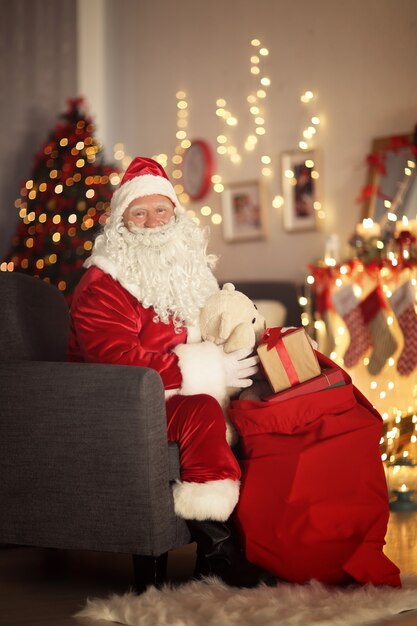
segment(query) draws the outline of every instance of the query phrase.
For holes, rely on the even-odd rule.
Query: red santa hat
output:
[[[149,195],[158,194],[168,197],[175,205],[175,214],[184,213],[184,209],[181,205],[164,169],[160,164],[151,158],[141,157],[134,158],[125,172],[118,189],[114,192],[111,203],[111,207],[113,218],[117,213],[117,217],[121,216],[131,201],[137,198]]]

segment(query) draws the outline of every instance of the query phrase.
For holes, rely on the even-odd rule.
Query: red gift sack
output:
[[[279,578],[290,582],[301,583],[314,579],[330,584],[353,582],[400,586],[400,570],[382,553],[389,515],[388,492],[379,447],[382,428],[382,417],[353,385],[349,376],[344,372],[346,385],[314,392],[279,403],[234,400],[230,405],[229,414],[241,437],[242,457],[240,461],[242,472],[241,494],[234,515],[248,560],[272,572]],[[336,363],[318,353],[322,367],[334,367]]]

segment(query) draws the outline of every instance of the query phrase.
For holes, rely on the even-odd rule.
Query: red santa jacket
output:
[[[74,361],[131,365],[149,367],[158,371],[167,391],[191,395],[197,393],[207,393],[221,400],[226,391],[226,384],[222,348],[210,342],[187,343],[188,333],[186,328],[176,333],[173,323],[154,322],[155,312],[152,308],[145,308],[134,296],[108,274],[94,265],[86,272],[75,291],[70,312],[70,336],[68,350],[68,359]]]

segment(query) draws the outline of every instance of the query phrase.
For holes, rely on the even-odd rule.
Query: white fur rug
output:
[[[273,588],[264,586],[253,589],[236,589],[225,586],[215,579],[207,579],[207,583],[194,581],[175,587],[166,586],[159,590],[150,587],[144,594],[137,596],[130,593],[120,596],[114,595],[106,599],[87,600],[87,606],[75,616],[110,621],[133,626],[364,626],[387,618],[406,610],[417,609],[417,575],[403,577],[403,589],[394,589],[389,587],[355,586],[343,588],[327,587],[315,581],[304,585],[280,584]]]

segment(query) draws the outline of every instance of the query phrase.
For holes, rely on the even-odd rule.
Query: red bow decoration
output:
[[[364,269],[367,274],[373,279],[379,282],[380,272],[383,265],[382,261],[378,259],[373,259],[365,265],[364,264]]]
[[[274,348],[279,341],[286,335],[291,333],[295,329],[288,329],[282,332],[282,327],[274,327],[272,328],[266,328],[266,329],[262,337],[261,343],[266,345],[268,351]]]
[[[324,311],[331,310],[334,308],[332,302],[330,289],[333,284],[340,273],[340,266],[329,266],[321,267],[308,264],[315,280],[314,284],[314,288],[316,299],[315,306],[318,313],[322,318]]]
[[[357,198],[356,197],[356,202],[358,203],[362,202],[366,199],[372,197],[374,194],[378,196],[381,196],[381,192],[380,187],[376,187],[373,185],[367,185],[362,188],[361,192]]]
[[[416,243],[416,238],[410,231],[404,230],[399,233],[395,238],[395,239],[399,244],[402,247],[406,245],[412,245]]]
[[[385,163],[387,154],[377,151],[367,155],[366,160],[370,167],[374,167],[377,172],[384,176],[386,175],[386,168]]]
[[[402,148],[410,147],[411,149],[412,145],[406,136],[392,136],[389,141],[388,145],[386,146],[386,150],[389,151],[394,151],[395,153],[399,152]]]

